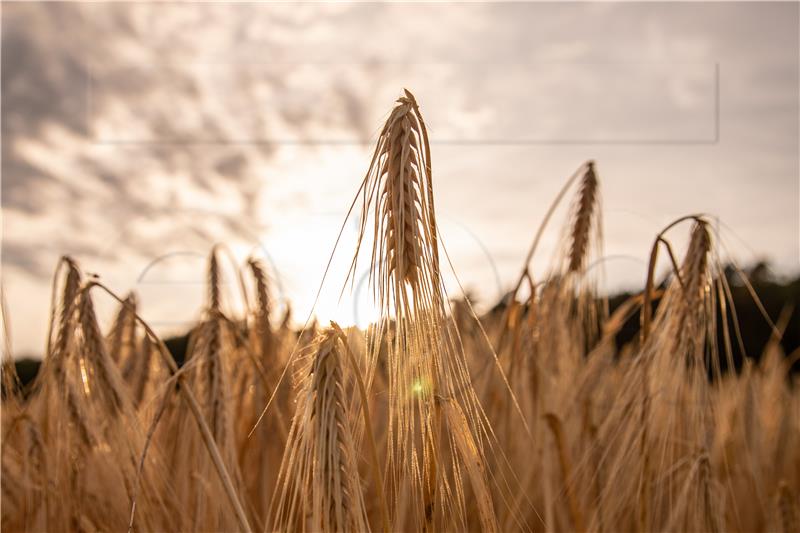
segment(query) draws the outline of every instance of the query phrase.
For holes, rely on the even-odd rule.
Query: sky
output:
[[[537,227],[565,180],[588,158],[596,161],[603,201],[605,285],[609,291],[642,287],[652,239],[665,224],[682,215],[703,212],[716,218],[721,254],[745,265],[766,258],[779,276],[800,272],[799,4],[793,2],[635,3],[588,2],[540,3],[24,3],[2,5],[2,282],[14,354],[40,354],[44,346],[53,271],[60,255],[70,254],[119,293],[137,292],[145,318],[163,333],[182,331],[198,317],[203,303],[205,259],[214,243],[225,243],[233,256],[224,273],[230,309],[239,299],[232,265],[253,253],[268,262],[278,308],[291,301],[295,321],[301,324],[313,309],[318,318],[363,323],[373,312],[363,264],[352,287],[339,299],[356,241],[357,220],[344,218],[367,168],[379,129],[404,87],[414,92],[430,130],[435,198],[441,235],[454,269],[444,274],[449,295],[456,295],[461,284],[488,306],[513,284]],[[534,271],[546,272],[559,237],[556,224],[545,236],[533,262]],[[317,303],[313,304],[340,228],[343,232]],[[98,294],[98,305],[107,324],[114,305]],[[687,229],[673,235],[677,249],[685,244]]]

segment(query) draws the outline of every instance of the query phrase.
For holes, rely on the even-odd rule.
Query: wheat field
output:
[[[396,102],[381,131],[352,208],[360,215],[360,234],[348,278],[336,282],[350,288],[358,260],[367,261],[380,319],[364,330],[311,323],[298,331],[274,311],[269,269],[257,258],[248,258],[238,271],[247,311],[235,317],[224,309],[219,248],[211,250],[207,270],[207,297],[201,320],[191,329],[185,363],[179,368],[163,341],[141,317],[136,295],[118,296],[67,256],[55,270],[47,351],[37,379],[25,398],[18,391],[13,361],[4,359],[3,378],[7,393],[2,406],[2,531],[60,531],[288,531],[333,532],[393,531],[800,532],[800,386],[778,344],[782,323],[773,324],[775,335],[757,364],[748,360],[740,372],[723,372],[740,332],[717,317],[736,316],[716,246],[718,237],[707,216],[691,215],[677,220],[654,237],[645,289],[610,314],[598,271],[587,266],[602,256],[601,180],[595,162],[581,164],[552,205],[572,199],[562,228],[549,229],[553,208],[535,236],[514,289],[504,305],[479,317],[467,298],[448,299],[443,288],[442,271],[448,267],[437,227],[430,142],[419,104],[407,90]],[[545,231],[559,232],[559,245],[546,272],[534,274],[528,266]],[[115,298],[120,306],[109,332],[99,327],[93,298]],[[625,321],[637,314],[642,318],[639,338],[619,349],[613,340]],[[683,257],[676,255],[670,236],[689,231],[690,243]],[[655,276],[658,256],[668,257],[672,270],[663,281]]]

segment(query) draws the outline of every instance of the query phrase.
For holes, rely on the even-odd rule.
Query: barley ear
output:
[[[315,490],[312,498],[314,523],[326,532],[364,530],[366,526],[359,476],[356,464],[355,448],[352,438],[351,421],[347,410],[343,388],[342,357],[338,336],[335,331],[327,330],[323,335],[314,361],[311,388],[314,399],[312,421],[316,437],[315,456],[317,464],[315,471],[313,486],[323,490]]]
[[[374,217],[374,244],[371,263],[371,276],[377,283],[379,300],[385,307],[391,302],[407,314],[419,303],[430,304],[437,299],[440,282],[437,231],[433,199],[429,142],[426,128],[414,96],[408,90],[400,97],[381,131],[368,172],[362,184],[364,199],[359,239],[350,274],[354,275],[356,261],[370,210]]]
[[[598,182],[593,161],[588,161],[581,183],[578,201],[574,212],[571,233],[571,242],[569,252],[569,264],[568,271],[576,273],[582,271],[585,265],[586,257],[591,237],[591,232],[597,210],[598,190]]]

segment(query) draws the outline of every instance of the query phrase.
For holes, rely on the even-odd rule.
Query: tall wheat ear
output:
[[[377,286],[379,301],[388,308],[391,304],[408,315],[415,307],[422,308],[433,305],[440,296],[438,289],[440,280],[437,232],[432,185],[429,142],[426,128],[415,97],[406,89],[392,111],[381,132],[367,175],[362,184],[362,215],[372,214],[374,243],[371,264],[371,277]],[[362,216],[356,254],[353,261],[354,268],[366,229],[368,217]]]
[[[475,466],[486,464],[486,441],[491,432],[471,382],[464,353],[455,326],[451,323],[441,281],[438,237],[433,192],[430,145],[426,125],[414,95],[405,89],[383,126],[366,175],[359,190],[361,202],[360,232],[349,276],[353,277],[364,240],[372,240],[369,278],[382,317],[368,332],[366,342],[367,373],[364,382],[371,388],[376,368],[385,366],[388,371],[386,462],[387,499],[394,505],[390,511],[393,529],[427,531],[447,529],[493,528],[495,524],[491,491],[486,490],[486,470]],[[476,518],[472,517],[475,506],[466,502],[477,494],[490,498]]]

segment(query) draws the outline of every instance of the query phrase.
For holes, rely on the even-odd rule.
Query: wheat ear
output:
[[[108,354],[96,317],[92,300],[87,287],[81,290],[79,313],[79,321],[84,340],[85,349],[82,355],[87,358],[92,360],[98,382],[95,391],[104,398],[110,408],[111,414],[119,414],[123,407],[124,395],[122,385],[118,379],[116,368],[112,369],[113,362]]]
[[[280,494],[273,502],[274,508],[273,530],[308,530],[324,532],[370,531],[366,516],[348,405],[346,400],[340,334],[335,328],[328,328],[322,332],[313,345],[312,360],[298,390],[298,402],[281,465],[278,490]],[[311,520],[307,527],[301,526],[304,520]]]
[[[270,321],[271,305],[271,300],[265,270],[258,260],[251,258],[247,261],[255,281],[257,301],[256,320],[256,326],[255,330],[259,341],[259,346],[261,353],[262,363],[272,353],[273,347],[273,338]]]
[[[695,359],[702,355],[703,348],[704,333],[701,329],[703,325],[707,289],[711,281],[709,269],[709,256],[711,249],[711,238],[706,222],[702,220],[697,220],[692,230],[689,247],[680,270],[679,283],[682,287],[682,296],[676,303],[677,311],[673,318],[674,326],[665,326],[664,331],[672,331],[676,333],[673,340],[673,351],[678,354],[687,354],[691,363],[701,363]],[[665,312],[669,309],[669,298],[664,306]]]
[[[315,456],[316,467],[313,483],[314,488],[327,488],[315,491],[312,499],[314,523],[326,532],[364,530],[366,526],[354,448],[349,417],[345,404],[340,348],[338,344],[338,336],[335,331],[328,330],[324,333],[314,362],[311,388],[314,399],[312,421],[316,437]]]
[[[598,182],[593,161],[589,161],[586,166],[586,170],[582,178],[577,205],[574,212],[571,233],[571,242],[569,252],[569,272],[580,272],[584,267],[595,215],[597,211],[598,189]]]
[[[430,302],[439,293],[430,287],[439,287],[439,260],[430,161],[430,150],[427,131],[414,96],[406,89],[392,111],[382,130],[367,174],[362,184],[364,211],[361,221],[360,235],[350,275],[354,275],[356,261],[367,222],[366,211],[373,210],[375,243],[372,253],[372,274],[377,280],[380,301],[388,305],[390,299],[409,314],[418,301]],[[406,286],[411,290],[411,296],[406,293]]]

